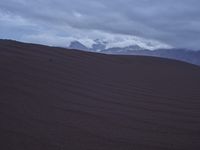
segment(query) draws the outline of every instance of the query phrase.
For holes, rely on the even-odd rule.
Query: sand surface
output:
[[[98,54],[30,44],[25,44],[12,41],[0,40],[0,149],[3,150],[196,150],[200,149],[200,67],[174,60],[139,56],[117,56]]]

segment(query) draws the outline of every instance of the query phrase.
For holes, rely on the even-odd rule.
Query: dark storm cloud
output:
[[[166,1],[158,0],[120,0],[33,0],[0,0],[0,32],[1,30],[0,36],[3,38],[7,36],[19,38],[23,39],[27,37],[27,35],[54,35],[59,38],[68,37],[72,36],[74,34],[86,34],[92,30],[94,30],[116,34],[122,34],[133,35],[145,38],[157,40],[166,43],[175,47],[179,47],[192,48],[196,49],[200,48],[200,0],[164,0]],[[8,32],[12,30],[12,34]]]

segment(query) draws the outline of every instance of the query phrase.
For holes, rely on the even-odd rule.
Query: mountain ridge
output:
[[[118,47],[106,48],[107,41],[106,43],[104,40],[104,43],[97,40],[97,42],[90,47],[88,47],[84,46],[81,42],[77,41],[76,40],[77,46],[75,43],[72,47],[70,43],[69,49],[70,48],[77,49],[95,52],[103,53],[107,54],[126,55],[138,55],[151,56],[158,57],[169,58],[183,61],[197,65],[200,65],[200,51],[196,51],[184,49],[178,49],[174,48],[168,49],[158,49],[152,50],[141,48],[140,46],[136,45],[132,45],[125,47]],[[82,48],[78,45],[83,45]]]

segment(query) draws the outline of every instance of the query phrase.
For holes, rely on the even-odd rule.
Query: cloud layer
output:
[[[106,38],[121,35],[122,38],[129,36],[136,37],[144,41],[148,40],[157,42],[158,46],[164,47],[166,46],[179,47],[193,49],[200,49],[200,0],[166,0],[164,1],[158,0],[82,0],[6,0],[0,0],[0,38],[8,38],[51,45],[66,46],[68,45],[70,41],[77,39],[82,39],[87,44],[91,44],[91,40],[97,38]]]

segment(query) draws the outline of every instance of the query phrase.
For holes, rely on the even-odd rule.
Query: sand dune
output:
[[[1,40],[0,47],[0,149],[5,150],[196,150],[200,149],[200,67],[179,61],[151,57],[135,56],[117,56],[98,54],[39,45],[21,43],[13,41]]]

